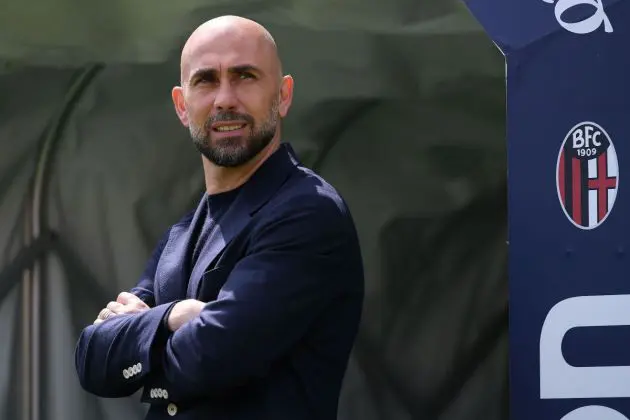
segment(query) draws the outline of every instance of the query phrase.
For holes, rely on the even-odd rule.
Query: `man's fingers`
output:
[[[148,305],[137,296],[133,294],[126,292],[121,292],[118,296],[117,301],[130,309],[126,311],[133,313],[149,309]]]
[[[116,301],[110,301],[104,309],[99,314],[93,324],[97,324],[107,319],[117,315],[122,314],[141,312],[142,310],[149,309],[141,299],[131,293],[125,292],[121,292],[118,296]]]
[[[100,321],[105,320],[116,314],[109,309],[107,308],[103,308],[99,313],[97,317],[97,319],[102,320]]]
[[[113,312],[113,314],[118,314],[123,312],[124,306],[123,304],[116,302],[109,302],[106,307],[109,311]]]
[[[141,301],[140,298],[133,294],[126,292],[121,292],[118,296],[116,302],[125,305],[132,303],[136,301]]]

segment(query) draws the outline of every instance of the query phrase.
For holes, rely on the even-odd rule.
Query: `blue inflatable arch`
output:
[[[627,349],[630,340],[629,223],[630,204],[625,170],[630,168],[630,0],[469,0],[467,5],[506,57],[507,108],[510,323],[510,408],[512,420],[627,420],[630,416],[630,359]]]

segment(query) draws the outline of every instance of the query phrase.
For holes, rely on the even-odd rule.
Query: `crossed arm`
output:
[[[103,397],[119,397],[131,395],[146,384],[171,390],[169,396],[171,400],[190,398],[228,389],[253,377],[264,375],[271,364],[302,336],[312,321],[332,298],[342,290],[345,273],[339,269],[347,255],[349,232],[342,212],[333,201],[324,197],[316,196],[301,200],[298,208],[295,203],[285,203],[278,208],[272,220],[255,233],[252,250],[231,271],[217,299],[207,303],[191,300],[167,303],[151,307],[133,295],[123,294],[107,307],[116,314],[103,321],[98,319],[81,333],[75,353],[76,367],[81,384],[87,391]],[[151,302],[151,281],[144,281],[131,291],[144,293],[144,302]]]

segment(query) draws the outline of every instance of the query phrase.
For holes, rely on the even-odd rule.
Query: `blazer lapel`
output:
[[[154,292],[157,303],[163,303],[183,298],[188,281],[189,273],[189,262],[192,252],[191,239],[198,237],[195,231],[199,229],[207,214],[207,207],[205,204],[205,193],[192,216],[188,216],[173,226],[170,231],[168,239],[161,256],[155,274],[155,288]]]
[[[222,217],[219,223],[215,225],[202,249],[198,260],[191,274],[187,290],[187,297],[192,298],[197,297],[198,286],[203,274],[235,236],[242,231],[255,213],[262,207],[281,186],[290,174],[290,170],[295,167],[297,161],[290,145],[282,144],[278,150],[271,156],[263,164],[246,183],[228,210]]]
[[[218,224],[215,225],[204,244],[194,267],[191,273],[186,294],[188,298],[196,298],[198,287],[203,274],[238,231],[242,229],[250,219],[247,205],[243,201],[243,191],[241,191],[233,203],[223,216]]]

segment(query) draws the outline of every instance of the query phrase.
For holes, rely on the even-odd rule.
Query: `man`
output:
[[[188,127],[203,162],[206,191],[196,210],[171,227],[154,252],[139,283],[101,311],[95,322],[82,331],[75,351],[76,367],[82,388],[100,397],[127,397],[143,388],[142,401],[151,404],[146,419],[179,418],[183,419],[276,420],[335,419],[341,385],[360,319],[364,284],[361,255],[353,221],[343,200],[322,178],[299,164],[289,145],[280,142],[280,121],[287,115],[293,95],[293,78],[283,75],[274,40],[263,27],[247,19],[227,15],[207,22],[193,32],[183,49],[181,59],[181,85],[171,91],[176,111],[183,125]]]

